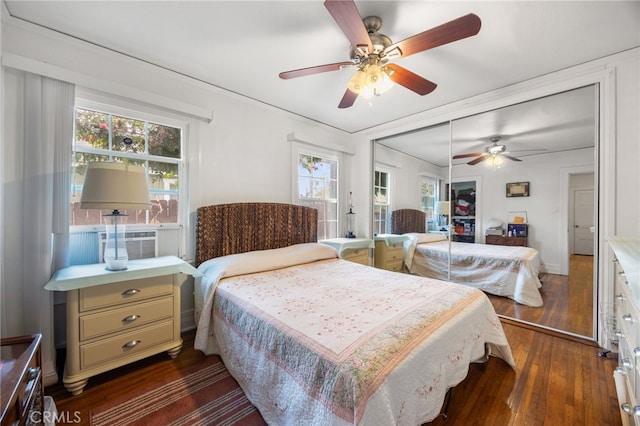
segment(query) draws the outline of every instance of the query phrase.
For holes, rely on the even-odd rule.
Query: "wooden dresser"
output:
[[[528,244],[527,237],[513,237],[498,235],[485,235],[485,243],[493,245],[518,246],[522,246],[526,247]]]
[[[1,391],[0,395],[1,407],[1,425],[43,424],[44,396],[41,361],[40,334],[25,336],[6,338],[1,339],[0,360],[1,364],[0,371]]]
[[[614,373],[614,377],[623,425],[633,425],[640,426],[640,263],[640,238],[613,237],[608,242],[614,253],[614,285],[615,305],[614,312],[619,364]]]
[[[75,395],[82,392],[90,377],[146,357],[165,351],[174,359],[183,347],[180,332],[180,287],[184,280],[180,273],[198,276],[198,271],[190,265],[176,257],[169,256],[158,258],[133,260],[128,263],[128,269],[123,271],[106,271],[103,264],[72,266],[58,271],[45,288],[49,290],[66,290],[66,362],[63,382],[68,391]]]
[[[403,269],[403,243],[408,237],[397,235],[379,235],[374,238],[375,242],[374,263],[374,267],[402,273]]]

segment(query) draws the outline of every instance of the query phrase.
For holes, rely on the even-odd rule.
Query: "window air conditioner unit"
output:
[[[125,234],[126,247],[129,260],[157,257],[157,232],[155,229],[150,231],[126,231]],[[104,263],[104,251],[107,236],[106,232],[101,232],[99,235],[99,261]]]

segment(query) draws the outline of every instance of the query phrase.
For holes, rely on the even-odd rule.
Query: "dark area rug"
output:
[[[266,425],[256,408],[252,406],[235,380],[231,377],[218,356],[207,356],[202,361],[176,377],[165,379],[142,389],[135,389],[120,398],[93,409],[90,414],[92,426],[109,426],[135,424],[136,426],[149,425],[157,426],[182,425]]]

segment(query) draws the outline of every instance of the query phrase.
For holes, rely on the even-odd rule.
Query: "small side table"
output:
[[[366,238],[335,238],[333,239],[320,240],[319,243],[331,246],[337,251],[340,258],[368,266],[371,266],[370,255],[370,249],[374,248],[374,241]]]
[[[68,391],[75,395],[82,392],[89,378],[98,374],[167,350],[170,358],[175,358],[183,347],[180,332],[180,287],[184,280],[180,278],[180,274],[201,275],[194,267],[174,256],[153,258],[132,260],[128,262],[128,269],[121,271],[106,271],[104,263],[72,266],[59,270],[44,288],[66,292],[66,361],[63,382]]]
[[[408,237],[403,235],[387,234],[380,234],[375,237],[375,250],[374,263],[374,267],[396,272],[403,272],[403,267],[404,252],[403,245],[405,240],[408,240]]]

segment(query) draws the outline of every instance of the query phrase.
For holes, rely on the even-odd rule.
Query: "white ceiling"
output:
[[[632,48],[640,46],[640,2],[598,1],[498,1],[494,2],[362,1],[355,2],[361,16],[376,15],[383,19],[381,31],[395,42],[469,13],[476,13],[483,21],[478,35],[400,59],[397,63],[439,85],[434,92],[423,97],[399,86],[370,102],[360,98],[350,109],[338,109],[337,105],[353,72],[352,68],[289,80],[281,80],[277,75],[283,71],[348,60],[348,41],[320,0],[292,1],[36,1],[5,1],[10,15],[174,71],[348,132],[355,132],[571,66]],[[490,136],[489,131],[475,128],[476,138]],[[496,128],[494,132],[518,133],[514,130]],[[549,123],[539,122],[538,127],[550,127]]]

